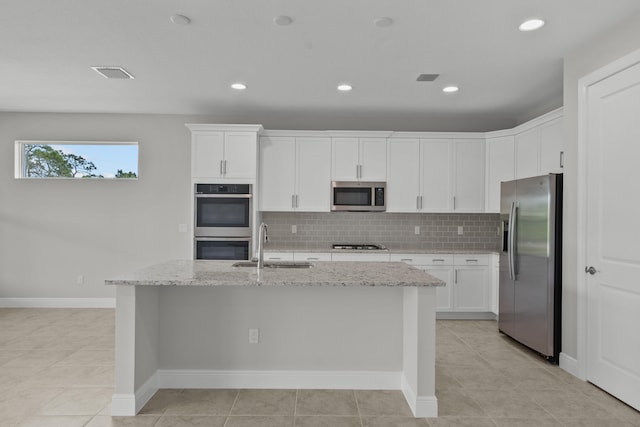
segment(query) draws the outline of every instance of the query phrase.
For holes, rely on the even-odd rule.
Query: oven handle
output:
[[[252,194],[212,194],[196,193],[195,196],[197,198],[252,198]]]
[[[251,237],[205,237],[197,236],[199,237],[195,237],[195,241],[226,241],[239,242],[246,241],[250,242],[251,241]]]

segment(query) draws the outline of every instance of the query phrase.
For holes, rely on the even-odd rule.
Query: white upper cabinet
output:
[[[489,213],[500,213],[500,183],[504,181],[509,181],[515,178],[515,157],[514,136],[501,136],[503,137],[488,138],[486,141],[486,176],[487,180],[486,191],[486,204],[485,211]]]
[[[260,140],[260,211],[295,211],[328,212],[330,207],[331,155],[331,141],[329,137],[269,137],[263,136]]]
[[[539,156],[539,128],[534,128],[521,133],[520,133],[515,136],[516,173],[516,178],[519,179],[538,175],[539,165],[538,166]]]
[[[422,212],[449,212],[452,210],[453,170],[453,152],[454,142],[446,139],[421,139],[421,185],[422,191],[420,201],[420,207]]]
[[[390,139],[388,143],[388,167],[387,190],[387,212],[415,212],[420,211],[420,196],[422,195],[420,182],[421,174],[421,158],[420,156],[421,144],[419,139],[400,138],[396,139]]]
[[[290,211],[294,209],[296,164],[295,137],[271,137],[261,136],[260,141],[260,176],[259,180],[260,188],[259,209],[263,211]]]
[[[540,174],[555,173],[562,173],[564,166],[564,131],[562,118],[559,118],[540,126],[540,158],[539,162]]]
[[[330,210],[331,198],[331,139],[328,137],[305,137],[303,138],[296,138],[296,186],[295,209],[298,211],[321,212],[327,212]]]
[[[333,137],[332,140],[332,167],[333,171],[332,176],[334,181],[386,181],[387,177],[386,168],[387,142],[386,138]]]
[[[466,139],[455,141],[454,156],[453,201],[453,212],[483,212],[485,204],[484,192],[485,182],[485,144],[484,139]]]
[[[563,123],[562,116],[543,123],[533,128],[517,134],[515,137],[516,153],[516,178],[523,178],[551,173],[562,173],[564,165],[564,146]]]
[[[263,128],[258,125],[220,125],[198,124],[186,124],[192,133],[191,144],[191,175],[193,179],[200,181],[207,180],[243,182],[255,182],[257,171],[257,141],[258,133]]]

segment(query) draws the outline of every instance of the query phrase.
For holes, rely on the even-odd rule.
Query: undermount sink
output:
[[[313,265],[310,263],[305,261],[295,262],[296,261],[288,262],[274,262],[264,261],[264,268],[309,268]],[[243,261],[232,264],[233,267],[257,267],[258,262],[250,261]]]

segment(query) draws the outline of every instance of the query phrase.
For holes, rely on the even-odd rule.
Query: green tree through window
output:
[[[39,143],[35,144],[23,143],[22,148],[23,153],[22,162],[22,177],[27,178],[118,178],[133,179],[137,178],[137,144],[66,144],[62,145]],[[89,153],[92,158],[96,157],[96,162],[110,163],[112,168],[114,163],[124,165],[132,165],[136,167],[136,171],[118,168],[116,172],[100,171],[94,162],[86,157],[82,152]]]

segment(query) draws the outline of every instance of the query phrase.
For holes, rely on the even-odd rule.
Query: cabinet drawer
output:
[[[327,252],[318,253],[306,252],[294,252],[293,257],[294,261],[331,261],[331,253]]]
[[[448,265],[453,265],[453,255],[449,254],[419,254],[414,253],[410,254],[391,254],[391,261],[398,261],[405,262],[411,265],[429,266]]]
[[[294,260],[294,256],[293,252],[266,252],[265,250],[264,256],[264,260],[275,261],[292,261]]]
[[[389,253],[332,253],[332,261],[352,261],[375,262],[389,262]]]
[[[454,265],[459,266],[489,266],[490,256],[489,254],[455,254],[453,258],[454,258]]]

